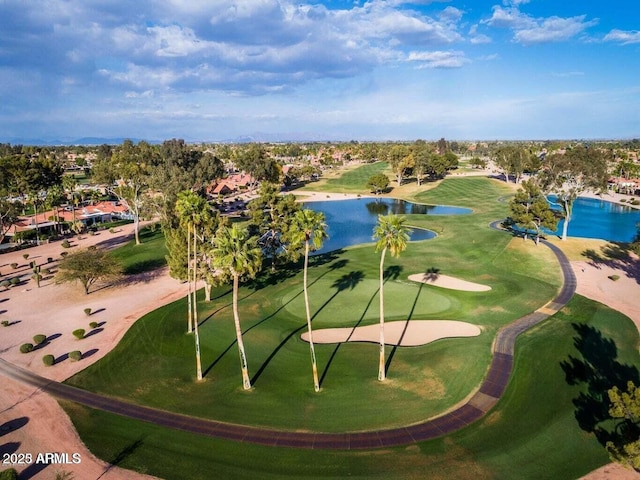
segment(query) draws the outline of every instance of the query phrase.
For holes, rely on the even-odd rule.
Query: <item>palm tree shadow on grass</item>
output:
[[[576,408],[574,414],[581,429],[589,433],[593,433],[603,446],[610,440],[616,445],[625,442],[625,438],[629,431],[625,422],[618,422],[614,428],[609,429],[611,418],[609,414],[610,401],[608,395],[608,390],[616,386],[623,391],[627,391],[627,382],[632,381],[638,386],[640,376],[638,370],[635,366],[620,363],[617,359],[617,346],[612,339],[604,337],[601,331],[589,325],[572,323],[573,328],[578,333],[574,338],[574,345],[579,354],[578,356],[569,355],[568,359],[560,362],[567,384],[581,387],[581,392],[572,400]],[[636,440],[638,431],[636,426]]]
[[[379,287],[373,294],[369,300],[363,312],[351,331],[345,342],[338,343],[334,349],[324,369],[320,379],[320,385],[322,386],[330,368],[342,344],[348,342],[351,338],[364,319],[368,310],[376,297],[379,293]],[[389,280],[396,280],[400,275],[403,269],[401,266],[397,266],[393,265],[386,268],[383,274],[385,282]],[[342,287],[342,278],[336,281],[333,286],[339,290],[332,296],[331,301],[343,288],[343,290],[351,286],[348,282],[353,282],[353,279],[346,279],[345,287]],[[352,290],[361,279],[358,279],[356,284],[351,287]]]
[[[306,323],[293,331],[281,342],[260,367],[250,382],[254,384],[271,360],[287,341],[304,327]],[[255,324],[243,331],[243,335],[271,319],[275,316],[303,293],[302,289],[290,299],[284,303],[275,311]],[[313,285],[330,272],[343,268],[348,264],[348,260],[342,259],[329,266],[326,271],[321,274],[308,285]],[[207,368],[204,372],[203,377],[205,377],[221,360],[232,348],[237,343],[234,339]],[[204,323],[217,313],[223,309],[231,306],[231,304],[227,304],[218,308],[199,324],[200,325]],[[242,300],[252,295],[255,291],[243,297]],[[225,295],[221,295],[219,298]]]
[[[144,444],[144,437],[140,437],[140,438],[130,444],[126,446],[121,450],[109,461],[109,465],[101,475],[97,478],[99,479],[108,473],[114,466],[118,466],[130,456],[135,453],[136,450]]]
[[[420,282],[419,287],[410,311],[406,321],[402,332],[397,343],[392,348],[385,365],[386,372],[388,373],[393,359],[399,346],[401,346],[409,325],[409,322],[412,320],[418,300],[422,291],[424,284]]]

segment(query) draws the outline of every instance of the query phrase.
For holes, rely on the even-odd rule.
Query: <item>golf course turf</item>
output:
[[[509,193],[501,183],[483,178],[448,179],[435,189],[417,195],[414,201],[473,207],[474,215],[426,218],[409,214],[408,223],[438,232],[436,239],[411,244],[401,257],[387,262],[388,274],[385,289],[385,319],[454,319],[477,324],[484,330],[480,337],[442,340],[422,347],[387,348],[389,380],[382,384],[376,380],[377,348],[374,344],[316,346],[323,390],[313,393],[307,345],[298,337],[305,327],[300,265],[289,265],[242,288],[240,314],[254,390],[242,392],[231,317],[229,286],[216,289],[212,303],[199,302],[202,350],[206,381],[195,383],[192,336],[186,335],[186,308],[184,299],[142,317],[109,356],[70,379],[69,384],[163,409],[230,422],[288,430],[348,432],[410,425],[441,414],[470,395],[479,385],[491,360],[491,345],[500,327],[544,305],[559,292],[560,272],[543,248],[521,248],[522,240],[488,229],[489,222],[504,217],[506,207],[496,199]],[[574,478],[607,461],[606,453],[594,437],[581,431],[574,417],[573,400],[579,387],[567,384],[559,363],[575,353],[573,324],[591,325],[612,337],[625,361],[637,366],[637,333],[626,317],[577,296],[564,311],[527,333],[519,340],[512,379],[501,401],[486,418],[453,435],[411,446],[354,453],[335,451],[307,453],[288,449],[253,446],[176,432],[69,404],[65,405],[86,444],[104,460],[167,478],[205,478],[212,470],[227,478],[339,478],[347,476],[398,478],[478,478],[511,478],[507,472],[519,471],[519,478],[541,478],[540,469],[556,478]],[[310,297],[314,328],[375,324],[377,320],[377,255],[370,243],[315,258],[310,269]],[[406,276],[430,269],[492,286],[491,292],[455,292],[409,282]],[[159,459],[168,455],[184,460],[171,466]],[[535,462],[527,456],[538,451]]]

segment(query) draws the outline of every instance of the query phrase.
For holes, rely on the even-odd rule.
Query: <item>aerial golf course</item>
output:
[[[399,258],[388,257],[385,287],[385,320],[457,320],[479,326],[480,336],[445,339],[415,347],[387,346],[387,381],[377,381],[377,345],[373,343],[315,344],[322,391],[313,391],[308,345],[300,336],[306,330],[301,264],[281,264],[273,274],[266,269],[258,279],[241,285],[239,310],[253,390],[242,389],[231,307],[231,285],[215,288],[210,303],[201,298],[198,306],[204,381],[195,382],[193,336],[187,335],[186,298],[139,318],[117,347],[105,357],[65,383],[135,403],[201,418],[274,430],[335,433],[380,430],[416,424],[443,415],[477,391],[492,360],[492,344],[499,328],[545,305],[557,295],[563,281],[560,268],[551,250],[489,227],[490,223],[507,216],[507,202],[500,201],[514,192],[501,181],[479,177],[459,177],[412,192],[406,199],[419,203],[453,205],[473,209],[472,214],[447,216],[407,215],[407,224],[436,232],[434,239],[411,243]],[[455,433],[429,441],[381,449],[342,450],[271,447],[212,438],[173,430],[64,402],[64,407],[90,450],[100,458],[118,466],[169,479],[250,478],[477,478],[540,478],[575,479],[610,461],[597,437],[582,428],[599,415],[576,399],[595,395],[588,375],[580,375],[577,365],[592,367],[597,375],[615,375],[616,365],[640,366],[637,329],[626,316],[576,294],[566,308],[517,338],[512,378],[501,400],[484,418]],[[378,255],[371,242],[312,257],[309,270],[309,292],[314,331],[378,324]],[[408,276],[432,271],[492,287],[490,291],[474,292],[444,289],[408,280]],[[366,165],[315,188],[334,192],[365,193],[364,182],[381,164]],[[583,345],[597,346],[597,341],[607,345],[607,358],[595,363]]]

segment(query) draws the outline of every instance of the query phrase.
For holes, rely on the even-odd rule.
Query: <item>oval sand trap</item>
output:
[[[471,337],[480,335],[481,330],[478,326],[466,322],[446,320],[412,320],[408,321],[394,321],[385,323],[385,345],[414,346],[424,345],[443,338],[458,337]],[[320,329],[313,331],[314,343],[375,342],[379,342],[379,324],[369,325],[370,326]],[[300,335],[304,341],[308,341],[308,331]]]
[[[492,288],[489,286],[467,281],[446,275],[430,273],[424,273],[411,275],[407,278],[412,281],[420,282],[444,288],[456,290],[478,292],[488,291]]]

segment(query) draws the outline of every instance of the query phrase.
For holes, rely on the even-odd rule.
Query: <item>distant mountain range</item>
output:
[[[326,136],[310,133],[279,133],[275,134],[259,132],[236,137],[232,139],[220,140],[207,139],[203,140],[184,140],[188,143],[248,143],[257,142],[262,143],[295,142],[347,141],[352,139],[347,139],[329,138]],[[151,144],[159,144],[171,138],[158,140],[154,140],[125,137],[116,137],[112,138],[100,137],[85,137],[74,139],[51,139],[11,137],[13,138],[0,139],[0,143],[9,143],[13,145],[46,146],[78,145],[91,146],[106,144],[111,145],[118,145],[123,143],[127,139],[131,140],[135,143],[144,140]]]

